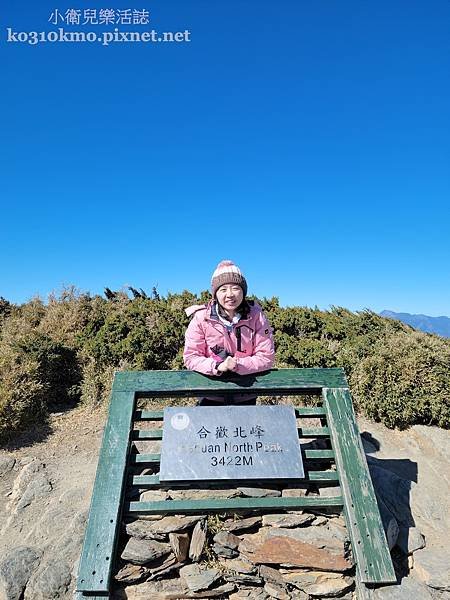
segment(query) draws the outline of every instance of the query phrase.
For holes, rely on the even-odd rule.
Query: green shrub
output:
[[[184,310],[189,305],[208,301],[209,293],[205,291],[198,296],[186,291],[164,297],[154,291],[151,297],[136,292],[132,300],[123,292],[109,292],[109,299],[82,293],[73,288],[66,288],[58,295],[52,295],[46,305],[39,298],[17,307],[0,298],[0,439],[5,439],[16,431],[45,419],[52,406],[72,402],[80,398],[87,403],[98,403],[108,398],[115,370],[183,369],[184,334],[188,323]],[[450,340],[416,332],[402,323],[381,317],[369,310],[355,313],[339,306],[327,311],[304,307],[281,308],[277,297],[259,301],[274,329],[277,367],[344,367],[356,405],[359,410],[391,427],[405,427],[414,423],[427,423],[450,427],[449,391]]]
[[[450,344],[446,341],[427,334],[412,331],[401,332],[376,342],[371,353],[354,366],[350,380],[351,387],[356,404],[366,415],[391,427],[404,428],[415,423],[434,424],[448,428],[450,424]]]

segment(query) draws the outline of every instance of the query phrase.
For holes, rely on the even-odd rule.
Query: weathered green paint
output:
[[[83,548],[81,556],[77,586],[77,591],[102,592],[108,592],[120,518],[126,466],[129,447],[129,434],[131,429],[134,406],[134,396],[133,392],[113,391],[110,404],[108,420],[104,431],[93,492]]]
[[[389,583],[397,581],[395,575],[372,484],[356,421],[349,390],[347,388],[335,389],[324,388],[323,393],[324,403],[328,412],[328,420],[337,468],[340,475],[340,482],[345,504],[344,508],[349,533],[361,583]]]
[[[304,458],[312,460],[330,459],[330,460],[334,459],[334,450],[313,450],[307,449],[302,451]],[[130,454],[130,463],[132,464],[149,463],[159,463],[161,455],[159,454]]]
[[[128,461],[132,464],[136,464],[145,463],[147,464],[158,463],[160,462],[161,455],[159,454],[131,454],[130,457],[130,461]]]
[[[324,482],[338,481],[339,479],[338,475],[336,471],[309,471],[304,479],[295,479],[295,482],[313,481]],[[158,475],[136,475],[132,477],[132,485],[144,488],[145,487],[158,487],[160,483]],[[244,485],[245,480],[241,480],[239,485]],[[236,484],[237,480],[232,481]],[[218,482],[223,480],[214,480]],[[249,478],[247,481],[251,481]]]
[[[177,500],[150,502],[131,502],[125,505],[126,514],[179,514],[196,512],[201,513],[244,510],[254,509],[275,510],[304,508],[311,507],[317,508],[332,507],[341,507],[343,502],[342,497],[321,498],[320,496],[309,497],[287,498],[239,498],[223,499],[191,500]]]
[[[311,450],[307,449],[302,451],[306,459],[320,460],[321,459],[334,459],[334,451],[332,450]]]
[[[279,369],[268,372],[245,376],[231,375],[224,377],[208,377],[192,371],[135,371],[119,372],[115,374],[115,386],[116,390],[135,392],[142,395],[178,397],[199,396],[206,394],[217,393],[223,395],[244,392],[250,388],[252,392],[258,395],[298,394],[319,391],[324,387],[337,387],[348,386],[342,368],[318,369]]]
[[[326,416],[326,412],[323,406],[316,406],[312,407],[295,407],[296,417],[322,417]],[[143,420],[162,421],[164,417],[164,411],[160,410],[161,411],[145,410],[139,409],[135,411],[135,420]]]
[[[132,431],[132,440],[144,440],[146,439],[161,440],[163,435],[163,429],[153,429],[145,430],[141,429],[137,429]],[[328,427],[320,427],[318,428],[298,428],[298,433],[300,438],[306,438],[327,437],[331,434]]]

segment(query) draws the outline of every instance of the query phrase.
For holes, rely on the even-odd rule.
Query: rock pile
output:
[[[285,513],[255,514],[241,518],[232,517],[198,516],[143,517],[125,524],[119,563],[115,575],[117,586],[114,598],[123,600],[193,598],[265,599],[276,598],[281,600],[337,597],[351,599],[354,586],[354,568],[344,522],[341,516],[327,516],[299,511],[290,511]]]

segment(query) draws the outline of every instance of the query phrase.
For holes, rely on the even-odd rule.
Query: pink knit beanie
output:
[[[214,298],[219,287],[228,284],[237,284],[242,288],[244,296],[245,297],[247,293],[247,283],[245,278],[238,267],[230,260],[223,260],[217,266],[212,276],[211,283],[211,293]]]

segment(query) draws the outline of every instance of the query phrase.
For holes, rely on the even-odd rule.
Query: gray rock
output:
[[[224,558],[228,558],[230,559],[234,558],[238,556],[238,552],[228,547],[223,546],[217,543],[214,543],[212,547],[213,550],[216,555]]]
[[[426,545],[424,536],[422,534],[416,527],[407,528],[405,527],[401,527],[398,535],[397,542],[397,546],[406,554],[411,554],[415,552],[420,549],[423,549]]]
[[[288,600],[292,597],[287,593],[285,589],[273,583],[266,583],[264,586],[264,590],[269,596],[278,600]]]
[[[237,592],[230,595],[228,600],[248,600],[246,599],[255,600],[267,600],[269,597],[267,593],[261,588],[252,587],[248,588],[242,587]]]
[[[12,470],[16,462],[14,458],[5,454],[1,454],[0,457],[0,477],[1,477]]]
[[[137,520],[127,525],[127,533],[141,539],[158,539],[172,532],[178,532],[183,531],[193,526],[199,521],[205,518],[203,516],[168,516],[156,521]]]
[[[55,559],[52,559],[40,567],[38,571],[31,577],[25,589],[24,600],[56,600],[64,597],[69,587],[71,580],[71,570],[68,564],[63,561]]]
[[[259,569],[259,573],[261,577],[263,577],[266,582],[273,583],[283,586],[286,585],[282,575],[279,570],[269,566],[265,565],[261,565]]]
[[[423,549],[414,553],[414,575],[428,586],[435,589],[445,591],[450,591],[450,565],[449,556],[437,550]]]
[[[241,494],[247,497],[257,497],[255,498],[264,497],[277,497],[281,496],[281,491],[273,489],[268,489],[253,487],[239,487],[237,488],[241,493]]]
[[[224,529],[230,532],[236,533],[239,532],[254,528],[262,522],[262,516],[253,516],[255,517],[250,517],[242,519],[231,521],[226,521],[224,524]]]
[[[201,570],[198,564],[190,564],[180,568],[180,576],[184,581],[189,589],[193,592],[208,589],[220,577],[220,573],[218,569],[207,569]]]
[[[240,539],[235,535],[226,531],[220,531],[215,535],[213,539],[216,543],[226,547],[234,550],[238,548],[240,541]]]
[[[314,515],[306,513],[302,514],[287,514],[284,513],[280,514],[270,514],[262,516],[262,522],[263,526],[268,526],[284,528],[291,528],[309,524],[315,519]],[[326,524],[326,518],[325,521]]]
[[[202,554],[203,550],[206,541],[207,523],[205,519],[201,521],[197,522],[192,533],[190,545],[189,550],[189,557],[193,562],[197,562]]]
[[[326,486],[328,487],[324,487],[320,488],[320,496],[322,497],[331,498],[342,496],[342,490],[340,486]]]
[[[240,574],[226,574],[222,577],[228,582],[234,583],[240,586],[243,585],[263,585],[263,579],[259,576]]]
[[[145,539],[150,540],[150,539],[162,541],[166,541],[168,538],[168,534],[157,531],[154,526],[156,522],[152,522],[143,520],[137,520],[127,524],[126,527],[126,532],[129,536],[140,540]]]
[[[38,473],[28,484],[24,492],[17,505],[17,511],[21,511],[33,502],[46,496],[52,491],[52,487],[48,479],[44,473]]]
[[[118,581],[129,584],[132,583],[136,583],[140,581],[149,573],[149,569],[145,567],[138,565],[127,564],[115,574],[114,578]]]
[[[216,489],[190,490],[169,490],[168,493],[173,500],[194,500],[214,498],[232,498],[237,497],[241,495],[237,489],[233,488],[234,489]]]
[[[345,552],[346,533],[344,529],[343,533],[339,527],[333,526],[329,524],[319,527],[312,527],[288,529],[282,528],[268,528],[264,535],[267,539],[280,536],[292,538],[313,545],[318,548],[325,549],[334,553],[344,556]]]
[[[149,569],[150,576],[147,578],[147,582],[154,579],[159,579],[164,576],[176,569],[178,569],[183,566],[184,562],[178,562],[174,554],[170,553],[163,561],[162,563],[156,566]],[[160,561],[156,561],[157,563]]]
[[[23,591],[29,579],[34,571],[38,566],[42,553],[39,551],[29,547],[22,546],[13,549],[0,561],[0,600],[18,600],[22,597]]]
[[[427,586],[410,576],[402,579],[400,585],[385,586],[374,590],[372,595],[373,600],[430,600],[434,599]]]
[[[189,551],[190,539],[188,533],[169,533],[169,541],[177,561],[182,562],[187,558]]]
[[[140,496],[140,502],[147,502],[164,501],[169,499],[169,495],[166,491],[162,490],[147,490],[142,492]]]
[[[244,574],[253,574],[256,570],[255,565],[247,561],[241,557],[238,559],[233,559],[227,560],[225,559],[220,561],[223,566],[224,566],[226,570],[237,573]]]
[[[353,579],[345,576],[340,573],[331,572],[305,571],[294,570],[283,575],[284,582],[296,587],[312,597],[321,597],[325,598],[341,596],[352,588],[354,584]]]
[[[134,564],[143,565],[171,552],[170,544],[166,544],[153,540],[141,540],[134,538],[130,538],[123,551],[121,557],[124,561],[128,561]]]
[[[282,497],[285,498],[292,498],[305,497],[307,494],[308,488],[302,487],[298,486],[300,487],[293,487],[287,488],[282,490]]]

